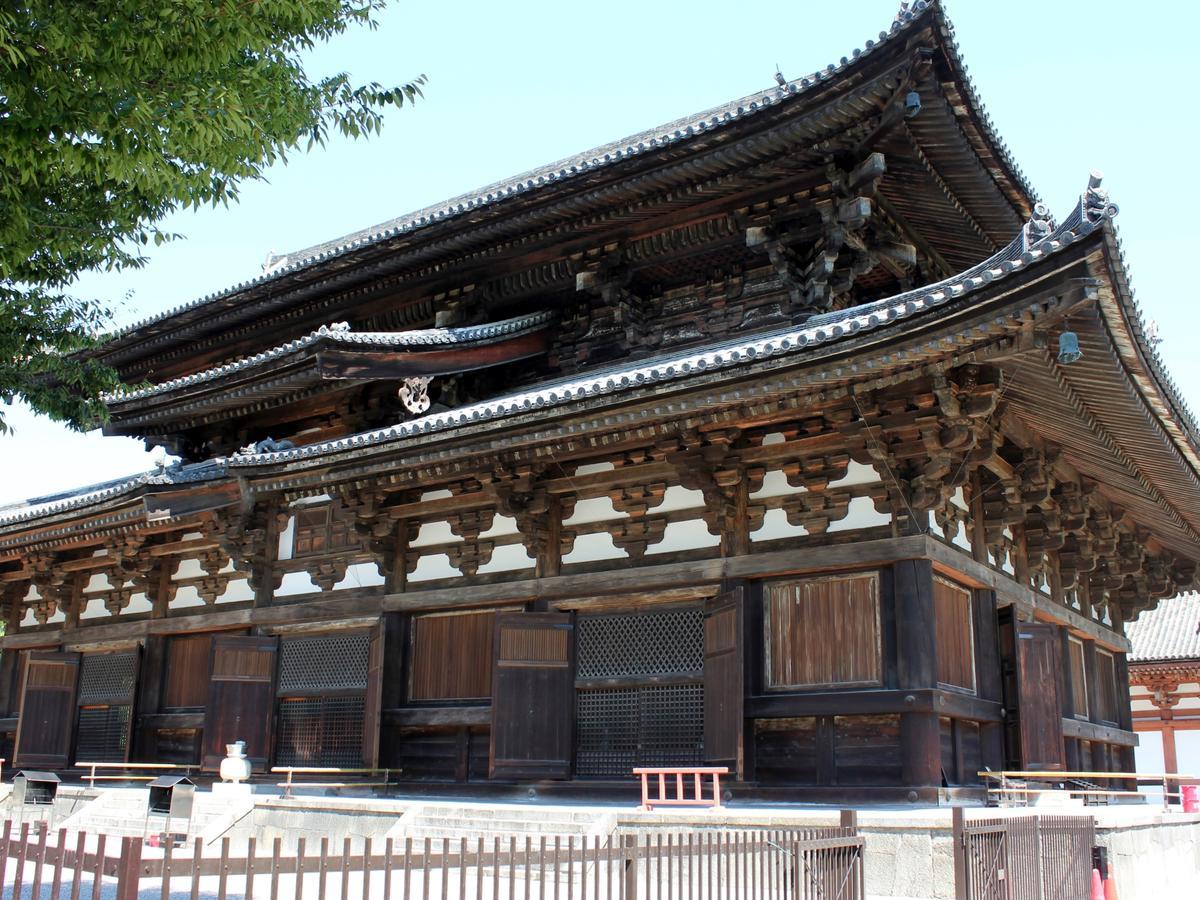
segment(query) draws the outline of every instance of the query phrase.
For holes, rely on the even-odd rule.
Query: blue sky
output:
[[[121,304],[116,324],[132,322],[255,276],[268,253],[293,251],[372,225],[542,164],[771,86],[776,64],[789,79],[806,75],[877,37],[899,9],[896,0],[828,0],[760,5],[711,2],[487,3],[392,3],[375,31],[357,30],[313,52],[313,74],[347,70],[357,79],[394,83],[427,73],[426,97],[415,107],[389,112],[383,134],[365,141],[338,140],[271,170],[267,182],[244,185],[238,206],[174,215],[164,225],[187,239],[156,249],[143,271],[85,276],[77,289]],[[1199,319],[1186,261],[1200,249],[1200,226],[1191,207],[1193,152],[1200,129],[1190,95],[1200,3],[1100,0],[1030,4],[953,0],[947,6],[972,80],[1005,143],[1033,186],[1059,218],[1073,205],[1091,168],[1099,169],[1121,212],[1117,221],[1142,309],[1161,326],[1163,357],[1185,396],[1200,406],[1200,355],[1192,347]],[[144,470],[155,458],[129,439],[74,435],[19,408],[6,411],[16,436],[0,437],[0,504]]]

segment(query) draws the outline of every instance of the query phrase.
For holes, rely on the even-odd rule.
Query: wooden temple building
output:
[[[115,333],[98,354],[138,388],[110,398],[108,431],[169,448],[179,465],[0,510],[0,589],[7,629],[0,658],[0,755],[23,767],[59,769],[93,760],[218,764],[228,742],[244,739],[255,765],[392,766],[404,783],[631,791],[633,765],[728,764],[732,792],[785,798],[930,802],[979,794],[981,768],[1131,770],[1134,744],[1123,627],[1145,609],[1196,587],[1200,544],[1200,448],[1196,425],[1163,370],[1133,301],[1107,198],[1096,175],[1061,221],[1050,218],[1007,153],[974,92],[939,3],[908,4],[880,37],[822,71],[307,251],[273,260],[262,276]]]

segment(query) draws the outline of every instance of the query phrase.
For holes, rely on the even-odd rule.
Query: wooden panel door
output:
[[[364,767],[373,768],[378,767],[384,648],[384,627],[382,621],[371,630],[368,648],[368,659],[367,682],[364,704],[363,753],[362,763]]]
[[[704,662],[704,737],[705,755],[710,765],[723,765],[738,773],[742,771],[744,726],[743,715],[744,678],[742,645],[743,589],[739,587],[710,599],[705,603],[704,632],[705,651]]]
[[[74,725],[80,654],[75,652],[31,651],[27,656],[16,741],[15,764],[16,768],[64,768],[69,765]]]
[[[273,637],[216,635],[212,640],[211,673],[203,739],[204,751],[202,764],[205,769],[217,769],[226,755],[226,745],[240,740],[246,743],[245,752],[255,770],[265,770],[269,754],[274,705],[274,687],[278,639]]]
[[[573,622],[570,613],[514,613],[498,615],[496,621],[489,776],[496,777],[568,778],[571,772],[573,723]]]
[[[1025,771],[1065,769],[1065,760],[1062,722],[1060,637],[1056,625],[1016,622],[1015,627],[1019,705],[1017,712],[1019,720],[1021,763]]]

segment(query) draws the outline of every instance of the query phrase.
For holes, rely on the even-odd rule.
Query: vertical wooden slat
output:
[[[348,897],[349,887],[350,865],[350,859],[352,851],[352,842],[350,836],[345,836],[343,844],[343,850],[340,862],[340,892],[339,897],[344,899]]]
[[[23,884],[25,863],[28,847],[28,838],[29,824],[23,822],[20,829],[14,876],[13,898],[21,898],[21,889]]]
[[[450,844],[449,843],[449,838],[442,838],[441,871],[441,900],[448,900],[448,895],[449,865],[448,861]]]
[[[574,835],[568,835],[567,858],[567,896],[568,900],[574,900],[574,863],[575,841]]]
[[[167,835],[164,848],[163,866],[160,889],[160,900],[170,900],[171,872],[173,853],[174,841],[170,835]],[[57,897],[57,893],[53,896]]]
[[[270,900],[278,900],[279,884],[279,875],[281,847],[281,838],[277,837],[273,839],[270,872]]]
[[[13,823],[9,818],[4,821],[3,831],[0,834],[0,884],[4,884],[4,879],[7,873],[11,841],[12,827]]]
[[[227,896],[227,886],[229,867],[229,851],[230,839],[227,837],[222,838],[219,864],[218,885],[218,896],[217,900],[226,900]]]
[[[35,900],[39,897],[41,888],[42,872],[45,860],[48,831],[47,822],[37,822],[34,829],[37,833],[37,844],[34,851],[34,872],[31,890],[31,897]]]
[[[411,857],[412,841],[411,837],[406,837],[402,867],[403,877],[403,900],[410,900],[411,888]]]
[[[61,886],[62,876],[62,871],[65,859],[66,847],[66,828],[60,828],[57,835],[55,860],[53,872],[52,887],[50,895],[51,900],[58,900]]]
[[[101,900],[102,885],[105,857],[106,835],[101,833],[97,835],[97,846],[93,869],[92,900]],[[14,891],[14,896],[20,896],[19,889]]]
[[[496,900],[500,897],[500,879],[501,861],[500,836],[493,836],[492,849],[492,897]]]
[[[516,835],[510,835],[509,840],[508,865],[508,890],[507,895],[510,900],[515,900],[516,851]]]
[[[320,850],[318,862],[318,900],[325,900],[326,894],[326,885],[328,865],[328,837],[322,837],[320,843]]]
[[[424,841],[421,862],[422,894],[422,900],[429,900],[429,859],[431,852],[432,843],[431,838],[427,836]]]
[[[75,857],[72,869],[73,873],[70,896],[70,900],[79,900],[82,883],[86,842],[86,832],[80,831],[77,836]],[[0,867],[0,881],[2,881],[3,869]],[[6,825],[6,842],[7,840],[7,823]]]
[[[546,870],[547,861],[546,856],[546,846],[545,835],[540,835],[538,849],[538,896],[539,900],[545,900]]]
[[[244,900],[253,900],[256,845],[256,838],[252,836],[248,838],[244,875]]]
[[[304,837],[299,837],[297,841],[297,855],[295,871],[294,892],[295,900],[302,900],[303,892],[303,880],[305,861],[305,848],[306,842]]]
[[[360,895],[363,897],[368,897],[372,895],[371,884],[372,880],[371,875],[373,842],[371,836],[364,837],[362,878]]]
[[[391,898],[391,890],[394,848],[394,840],[388,837],[385,842],[384,853],[383,876],[383,889],[382,896],[385,898]]]

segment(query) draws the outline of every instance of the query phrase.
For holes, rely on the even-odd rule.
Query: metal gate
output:
[[[956,895],[957,900],[1073,900],[1089,896],[1095,821],[1089,816],[1049,816],[1033,815],[967,820],[961,807],[953,810]]]
[[[845,835],[834,838],[814,838],[795,844],[797,879],[796,900],[861,900],[865,895],[865,881],[863,871],[863,856],[864,840],[850,829]]]

